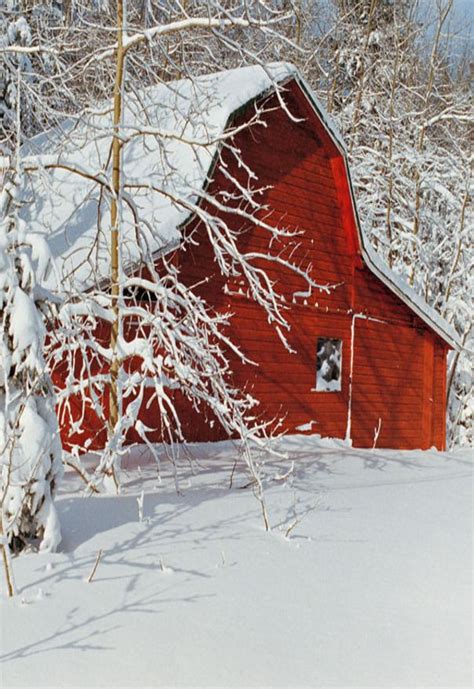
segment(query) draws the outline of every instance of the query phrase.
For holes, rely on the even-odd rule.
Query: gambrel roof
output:
[[[350,178],[347,150],[335,124],[294,66],[286,63],[274,63],[269,65],[245,67],[195,78],[162,84],[127,97],[120,135],[127,144],[124,148],[123,167],[124,195],[121,243],[122,259],[125,264],[135,264],[140,257],[135,220],[139,216],[143,240],[152,252],[165,251],[176,247],[180,241],[180,227],[193,213],[233,113],[253,101],[257,109],[259,98],[275,90],[284,94],[285,85],[291,82],[297,84],[343,158],[350,192],[350,211],[354,216],[360,256],[370,270],[450,346],[458,347],[456,335],[452,328],[409,287],[375,252],[361,228]],[[25,209],[30,230],[46,233],[63,283],[73,282],[77,289],[85,289],[97,279],[107,275],[109,262],[107,186],[110,175],[111,107],[106,103],[101,111],[88,112],[64,122],[62,126],[34,138],[23,147],[24,165],[29,171],[29,188],[35,203]]]

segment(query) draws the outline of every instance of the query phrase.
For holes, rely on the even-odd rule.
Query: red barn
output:
[[[288,65],[279,79],[280,92],[267,82],[229,114],[225,126],[237,127],[233,144],[265,190],[262,196],[262,215],[300,233],[296,258],[310,258],[312,275],[319,284],[333,285],[333,290],[308,292],[301,277],[280,265],[266,270],[291,307],[286,315],[291,328],[287,336],[292,352],[284,347],[274,328],[265,321],[260,307],[247,297],[238,281],[225,280],[213,262],[213,250],[197,216],[188,217],[180,226],[181,237],[192,233],[193,241],[184,250],[173,248],[182,278],[218,310],[232,311],[230,336],[257,366],[233,362],[236,385],[250,389],[266,418],[280,418],[282,429],[290,433],[315,433],[324,436],[351,439],[355,447],[372,447],[376,438],[377,446],[405,449],[445,446],[446,392],[446,360],[448,350],[457,345],[448,325],[379,260],[360,228],[344,145],[335,127],[303,79]],[[190,441],[222,440],[222,431],[182,402],[185,436]],[[239,246],[247,252],[261,252],[265,242],[263,230],[254,223],[239,228]],[[227,189],[228,176],[209,159],[207,173],[207,193],[214,196]],[[242,173],[228,149],[219,152],[231,175],[237,179]],[[255,107],[264,104],[264,126],[239,128],[255,115]],[[152,425],[158,409],[149,408],[141,411],[141,419]],[[250,77],[258,68],[235,71]],[[92,418],[84,423],[94,427]]]

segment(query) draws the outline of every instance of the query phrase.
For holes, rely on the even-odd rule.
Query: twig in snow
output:
[[[93,568],[87,580],[87,583],[91,583],[94,577],[100,561],[102,553],[102,549],[99,549]]]
[[[285,538],[288,538],[291,531],[300,523],[300,519],[301,518],[297,517],[295,519],[290,525],[285,532]]]
[[[139,522],[143,522],[143,516],[144,496],[144,492],[142,489],[140,496],[136,498],[138,506],[138,514]]]
[[[293,475],[294,469],[294,461],[292,461],[291,465],[288,471],[283,474],[276,474],[272,479],[273,481],[278,482],[282,482],[286,481],[286,479]]]
[[[253,477],[250,481],[243,485],[238,487],[240,490],[244,490],[251,487],[255,485],[256,481],[255,477],[254,479]]]
[[[2,557],[5,575],[8,597],[12,597],[16,594],[11,562],[10,552],[7,538],[4,534],[2,525],[0,532],[0,546],[2,550]]]
[[[233,479],[235,471],[237,464],[237,457],[234,462],[230,477],[229,484],[229,490],[232,489],[233,483]]]
[[[290,523],[285,532],[284,537],[288,538],[293,529],[301,523],[306,516],[320,507],[322,500],[321,495],[319,495],[315,503],[311,506],[302,514],[298,515],[296,511],[297,500],[295,500],[293,506],[294,520]]]
[[[162,557],[160,557],[160,567],[162,572],[166,574],[168,573],[172,573],[173,572],[173,568],[165,565]]]
[[[378,425],[374,428],[374,438],[373,442],[372,451],[374,451],[375,450],[377,441],[380,434],[381,427],[382,423],[382,419],[379,417],[378,421]]]
[[[99,488],[94,484],[93,479],[88,476],[86,471],[81,467],[74,462],[68,460],[64,460],[64,464],[74,470],[86,484],[88,490],[94,493],[99,494],[100,492]]]

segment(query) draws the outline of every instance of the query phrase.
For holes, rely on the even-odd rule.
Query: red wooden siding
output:
[[[368,312],[373,317],[388,320],[392,322],[407,325],[419,324],[422,329],[426,327],[405,304],[365,267],[361,269],[357,269],[354,278],[354,308],[355,312]]]
[[[202,296],[215,305],[235,312],[231,328],[231,336],[250,358],[258,361],[258,367],[244,366],[235,361],[235,383],[250,386],[265,417],[279,419],[284,429],[293,432],[312,421],[311,431],[326,436],[345,437],[349,404],[352,316],[359,313],[384,322],[355,319],[351,435],[355,446],[373,446],[375,430],[381,420],[377,446],[411,448],[445,444],[440,418],[444,416],[444,401],[433,392],[439,389],[443,371],[426,360],[443,346],[414,313],[364,266],[359,256],[356,231],[344,161],[318,119],[308,108],[300,91],[293,88],[287,97],[289,108],[294,115],[308,118],[304,123],[290,123],[285,113],[277,107],[266,116],[267,128],[254,128],[252,136],[240,135],[236,142],[243,152],[245,161],[256,174],[260,183],[273,185],[262,197],[262,203],[272,209],[271,221],[302,232],[294,257],[313,264],[312,277],[320,283],[339,285],[329,295],[314,291],[310,297],[293,299],[293,292],[305,288],[301,280],[282,268],[268,270],[291,308],[287,315],[291,328],[288,339],[296,354],[286,351],[260,309],[237,293],[244,285],[235,280],[227,285],[234,294],[224,295],[222,277],[211,279],[201,289]],[[317,338],[325,336],[343,339],[342,388],[340,392],[315,392]],[[199,227],[193,224],[190,229],[198,243],[180,256],[182,275],[192,284],[202,279],[211,265],[212,251]],[[240,250],[265,250],[268,246],[268,236],[262,228],[248,227],[239,239]],[[189,423],[192,439],[207,438],[206,421],[194,419]],[[210,193],[226,183],[216,170]],[[225,159],[233,174],[242,176],[229,159]],[[215,427],[211,437],[224,437]]]
[[[433,410],[432,421],[433,426],[432,431],[431,445],[440,448],[444,448],[446,443],[446,415],[447,393],[447,361],[448,347],[441,343],[437,342],[435,337],[434,365],[433,386],[433,401],[432,406]]]
[[[376,442],[378,447],[425,447],[430,445],[426,441],[423,399],[424,343],[423,333],[410,327],[356,318],[355,323],[353,376],[352,409],[352,437],[354,445],[364,447],[371,447],[375,440],[376,429],[381,428]]]
[[[294,432],[301,425],[312,423],[312,432],[339,437],[344,436],[346,428],[349,382],[349,367],[344,363],[350,352],[343,349],[343,375],[341,392],[333,393],[316,392],[316,349],[318,337],[328,336],[340,339],[345,343],[350,342],[350,321],[346,318],[319,314],[315,317],[314,311],[300,305],[292,310],[290,321],[291,329],[288,340],[295,353],[291,354],[286,351],[267,325],[264,329],[265,337],[260,339],[261,322],[256,329],[254,321],[243,322],[239,315],[233,328],[233,332],[244,350],[258,360],[259,366],[252,371],[240,369],[239,382],[248,377],[253,385],[253,392],[270,418],[280,418],[284,428]],[[253,329],[253,336],[248,332]]]

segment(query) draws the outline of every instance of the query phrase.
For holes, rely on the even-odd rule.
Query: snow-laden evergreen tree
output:
[[[55,400],[49,375],[46,369],[44,357],[45,323],[51,296],[42,284],[51,268],[50,256],[44,238],[29,232],[27,223],[20,219],[18,213],[21,203],[21,175],[17,172],[3,176],[3,188],[0,194],[0,443],[2,528],[13,551],[19,551],[30,545],[38,545],[41,550],[54,550],[60,542],[60,527],[53,499],[62,470],[62,452],[55,409]]]

